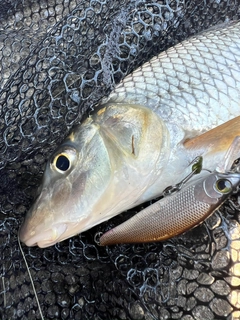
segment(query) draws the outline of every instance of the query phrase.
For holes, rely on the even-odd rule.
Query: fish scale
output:
[[[228,26],[223,34],[221,28],[214,28],[206,33],[201,34],[196,37],[186,40],[152,59],[149,63],[145,64],[123,80],[110,95],[108,101],[110,102],[138,103],[143,105],[147,105],[151,108],[163,119],[170,122],[178,120],[184,128],[190,132],[193,130],[206,131],[212,128],[214,123],[215,126],[222,124],[226,119],[231,119],[239,115],[239,103],[240,87],[239,83],[240,65],[240,23],[234,23]],[[189,118],[183,117],[182,114],[189,115]]]

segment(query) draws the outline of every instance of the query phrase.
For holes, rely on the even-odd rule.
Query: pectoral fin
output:
[[[184,146],[185,148],[192,151],[197,150],[206,150],[208,154],[219,152],[223,152],[227,150],[233,141],[236,136],[240,136],[240,116],[239,116],[221,125],[216,127],[201,135],[191,139],[185,141]]]

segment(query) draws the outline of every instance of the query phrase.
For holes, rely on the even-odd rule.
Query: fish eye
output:
[[[62,174],[66,172],[70,172],[74,167],[74,166],[76,163],[78,158],[78,154],[75,148],[67,147],[68,148],[63,148],[55,153],[52,157],[50,162],[50,166],[52,169],[53,170],[58,172]]]
[[[57,158],[56,162],[56,166],[59,170],[63,171],[67,171],[68,170],[70,166],[70,162],[68,158],[64,155],[59,155]]]
[[[53,162],[55,166],[59,171],[63,172],[67,171],[70,167],[70,161],[67,155],[65,154],[60,154],[55,157]]]
[[[227,194],[227,193],[231,192],[232,188],[232,185],[230,181],[226,179],[219,179],[218,181],[217,179],[215,186],[217,191],[223,194]]]

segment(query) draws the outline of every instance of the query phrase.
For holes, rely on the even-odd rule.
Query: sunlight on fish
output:
[[[240,92],[240,23],[232,23],[228,25],[222,25],[183,42],[157,56],[125,78],[102,104],[98,106],[98,110],[77,127],[54,153],[47,164],[37,199],[28,213],[20,231],[20,239],[29,246],[47,247],[84,231],[126,210],[156,197],[167,187],[181,180],[189,174],[191,170],[189,165],[196,156],[203,156],[204,161],[203,166],[211,170],[215,170],[234,138],[240,134],[240,106],[239,102]]]

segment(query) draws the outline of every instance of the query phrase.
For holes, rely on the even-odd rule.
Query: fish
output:
[[[71,133],[52,155],[47,163],[36,199],[27,214],[19,232],[20,240],[28,246],[48,247],[89,229],[109,219],[126,210],[159,196],[163,190],[181,180],[191,172],[191,163],[198,155],[203,157],[203,167],[214,171],[226,152],[234,138],[240,134],[240,22],[232,22],[211,29],[174,46],[156,56],[129,75],[111,92],[79,126],[75,127]]]
[[[189,230],[199,225],[217,210],[240,185],[240,166],[239,162],[240,148],[240,137],[236,137],[226,154],[227,156],[232,152],[237,154],[236,159],[232,163],[231,170],[223,172],[216,171],[210,172],[206,170],[202,170],[196,178],[192,173],[182,181],[172,188],[173,192],[168,194],[163,198],[155,202],[141,211],[125,222],[121,224],[101,235],[97,243],[102,246],[127,243],[141,243],[163,241],[184,233]],[[219,165],[218,169],[222,167],[226,167],[227,163]],[[230,159],[222,159],[226,161]],[[235,150],[230,150],[235,147]]]

